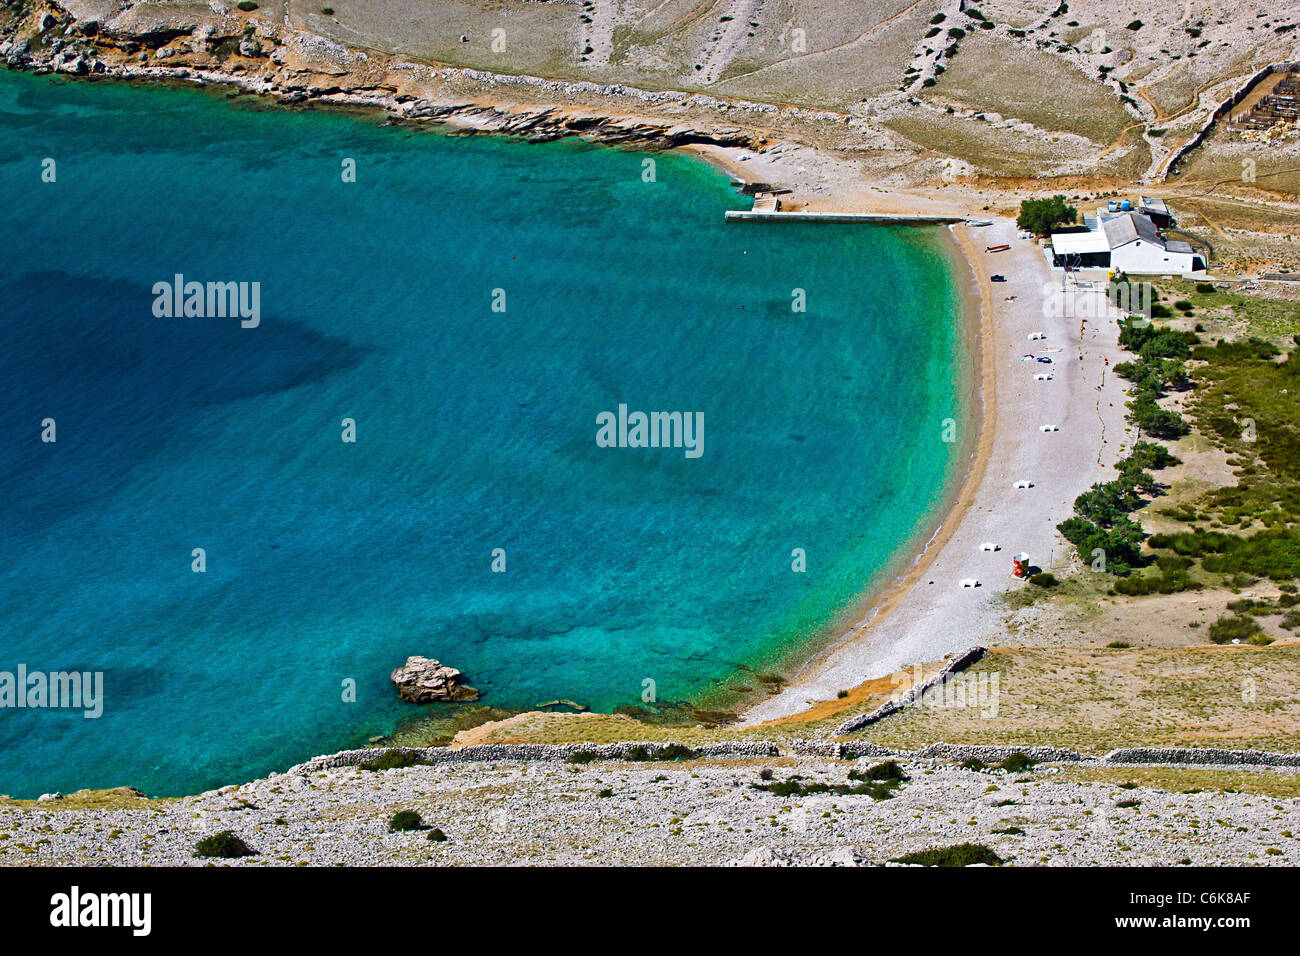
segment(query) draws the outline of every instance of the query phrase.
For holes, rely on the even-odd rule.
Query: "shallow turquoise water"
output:
[[[460,666],[492,705],[523,706],[563,696],[603,709],[639,703],[648,677],[662,704],[714,690],[740,664],[763,666],[818,638],[926,520],[954,466],[958,448],[938,441],[942,418],[960,419],[958,300],[938,237],[926,231],[833,225],[723,225],[723,210],[747,206],[720,174],[685,156],[657,155],[657,182],[642,181],[642,155],[569,143],[545,145],[417,133],[349,116],[278,110],[202,91],[81,83],[0,72],[0,184],[8,220],[0,293],[0,669],[104,671],[105,715],[94,721],[70,711],[0,709],[0,791],[18,795],[124,783],[167,795],[229,783],[385,733],[419,710],[396,700],[386,674],[412,652]],[[260,282],[261,325],[245,330],[235,318],[156,318],[152,286],[179,273],[193,280]],[[625,403],[633,410],[702,412],[705,452],[596,446],[596,415]],[[57,443],[40,442],[42,419],[56,419]],[[791,549],[806,549],[807,573],[791,572]],[[341,419],[356,419],[357,442],[341,442]],[[492,549],[506,549],[507,572],[491,573]],[[357,182],[342,183],[341,160],[356,159]],[[807,313],[791,312],[792,289],[806,290]],[[57,182],[40,181],[43,158],[56,160]],[[191,572],[194,547],[206,549],[207,572]],[[493,289],[505,289],[506,312],[491,311]],[[345,679],[356,680],[356,702],[342,700]]]

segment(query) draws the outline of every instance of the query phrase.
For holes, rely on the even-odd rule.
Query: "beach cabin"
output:
[[[1098,209],[1098,217],[1085,220],[1089,228],[1082,232],[1054,233],[1051,237],[1052,262],[1054,267],[1076,269],[1116,269],[1128,274],[1186,274],[1207,269],[1205,259],[1187,242],[1164,239],[1152,219],[1140,213],[1130,212],[1109,215]]]

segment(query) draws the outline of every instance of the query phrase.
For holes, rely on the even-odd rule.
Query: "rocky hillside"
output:
[[[603,106],[610,109],[789,134],[862,155],[916,183],[935,178],[956,159],[962,172],[1018,177],[1099,176],[1128,180],[1161,178],[1182,144],[1192,140],[1214,109],[1264,66],[1300,58],[1300,14],[1250,0],[1233,0],[1210,9],[1172,0],[1136,5],[1118,0],[986,0],[834,0],[808,5],[786,0],[492,0],[332,0],[281,0],[239,5],[222,0],[4,0],[0,5],[0,53],[10,64],[69,72],[221,71],[300,98],[350,94],[404,103],[481,100]]]
[[[715,758],[675,760],[587,760],[581,751],[568,759],[469,761],[378,770],[306,767],[250,783],[178,800],[146,800],[131,791],[89,793],[0,806],[0,864],[203,865],[215,861],[195,855],[199,840],[230,830],[253,854],[229,861],[239,865],[615,864],[880,865],[923,851],[973,844],[966,861],[1030,865],[1300,864],[1300,787],[1293,771],[1042,766],[1021,770],[965,768],[949,761],[911,760],[899,766],[875,760],[844,761],[811,757]],[[405,809],[411,829],[391,832],[394,816]]]

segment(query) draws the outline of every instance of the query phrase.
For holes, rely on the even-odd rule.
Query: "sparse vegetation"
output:
[[[1225,644],[1237,641],[1245,642],[1261,633],[1262,629],[1257,621],[1251,617],[1236,615],[1226,615],[1211,623],[1208,632],[1209,639],[1216,644]]]
[[[393,833],[414,831],[424,829],[420,815],[416,810],[403,809],[393,814],[389,822],[388,830]]]
[[[893,860],[895,863],[926,866],[953,867],[961,867],[978,864],[998,866],[1004,861],[986,846],[979,844],[960,844],[949,847],[929,849],[906,854]]]
[[[241,837],[228,830],[224,830],[198,840],[195,849],[195,857],[231,859],[255,855],[255,851],[250,848]]]
[[[379,756],[360,763],[359,768],[365,771],[384,771],[408,767],[424,763],[413,751],[392,749],[386,751]]]
[[[1032,768],[1035,762],[1024,753],[1018,752],[1010,755],[994,766],[999,769],[1014,773],[1024,772]]]

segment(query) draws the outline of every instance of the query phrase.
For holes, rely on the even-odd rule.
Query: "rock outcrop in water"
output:
[[[467,702],[477,700],[480,696],[477,690],[462,683],[462,675],[459,670],[443,665],[438,660],[417,656],[410,656],[404,665],[394,670],[389,679],[395,684],[402,699],[415,703],[448,702]]]

